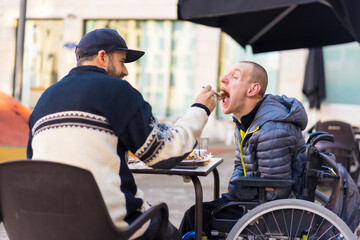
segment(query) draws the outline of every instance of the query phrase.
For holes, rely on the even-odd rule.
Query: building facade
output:
[[[356,66],[360,61],[360,48],[358,43],[351,43],[323,48],[325,62],[327,97],[320,110],[310,108],[306,98],[302,93],[302,88],[306,61],[308,50],[304,49],[258,54],[252,54],[250,48],[243,49],[229,37],[217,29],[182,21],[177,21],[177,0],[106,0],[102,1],[84,0],[71,1],[67,0],[27,0],[21,91],[21,102],[30,108],[34,107],[39,97],[44,90],[67,74],[76,65],[74,49],[83,34],[96,28],[107,27],[116,29],[125,39],[130,48],[140,49],[146,52],[145,56],[138,61],[127,65],[130,74],[126,79],[143,94],[144,98],[152,105],[154,115],[169,122],[175,120],[191,105],[202,86],[209,84],[216,88],[219,84],[219,78],[231,64],[240,60],[256,61],[265,67],[269,74],[269,82],[268,93],[291,96],[303,102],[309,115],[309,127],[318,121],[333,120],[345,121],[360,127],[360,80],[360,68]],[[16,29],[20,11],[20,0],[16,1],[0,1],[0,57],[2,64],[2,75],[0,79],[0,90],[12,96],[14,92],[14,71],[16,51]],[[230,144],[233,135],[231,117],[222,115],[218,107],[211,117],[203,135],[209,136],[212,141],[220,141]]]

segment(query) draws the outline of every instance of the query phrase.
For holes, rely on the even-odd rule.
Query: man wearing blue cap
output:
[[[75,50],[77,66],[70,71],[68,75],[47,89],[40,98],[29,119],[30,130],[27,151],[27,158],[32,159],[54,161],[77,166],[90,170],[94,176],[99,187],[114,224],[119,228],[123,228],[133,221],[144,211],[150,207],[144,199],[142,191],[137,188],[132,174],[127,165],[130,150],[146,164],[155,168],[172,168],[189,154],[197,144],[198,140],[210,114],[215,108],[214,90],[209,86],[204,87],[193,104],[182,117],[172,126],[160,122],[152,115],[151,107],[143,98],[141,94],[126,81],[122,80],[128,73],[125,63],[136,61],[145,54],[141,51],[128,49],[124,40],[114,29],[98,29],[86,34],[81,40]],[[155,226],[153,222],[144,226],[130,239],[151,239]],[[169,221],[166,239],[181,239],[180,233]]]

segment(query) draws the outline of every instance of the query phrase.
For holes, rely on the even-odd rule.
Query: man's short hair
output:
[[[91,61],[95,59],[96,55],[87,55],[89,56],[84,56],[78,59],[77,60],[77,66],[83,65],[83,62],[87,61]]]
[[[261,88],[258,94],[262,98],[265,94],[267,88],[268,82],[268,77],[267,72],[260,64],[250,61],[241,61],[241,63],[247,63],[252,65],[253,66],[253,70],[250,74],[250,82],[260,83]]]

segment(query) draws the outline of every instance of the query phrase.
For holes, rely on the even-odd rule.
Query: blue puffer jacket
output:
[[[292,178],[298,180],[302,170],[302,164],[305,160],[305,142],[302,133],[306,126],[308,121],[306,112],[302,104],[294,98],[289,98],[285,96],[277,96],[268,94],[260,106],[247,132],[244,132],[235,126],[236,152],[234,171],[231,179],[241,176],[255,176],[280,179],[285,178]],[[230,183],[228,189],[232,199],[245,200],[251,200],[257,198],[257,191],[252,188],[247,188],[233,185]],[[289,197],[291,188],[277,188],[272,192],[267,192],[266,199],[270,200]],[[293,189],[296,195],[300,188],[300,181]],[[245,167],[245,172],[242,167]]]

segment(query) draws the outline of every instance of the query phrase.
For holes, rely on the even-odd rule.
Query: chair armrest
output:
[[[119,230],[127,233],[129,239],[142,225],[143,225],[148,221],[156,217],[158,218],[158,227],[155,235],[153,239],[157,239],[162,240],[164,239],[168,224],[168,208],[166,204],[163,202],[153,206],[134,220],[129,226],[124,229]]]
[[[293,179],[272,179],[268,178],[252,177],[237,177],[231,180],[231,184],[238,185],[252,187],[285,187],[294,185],[297,182]]]

